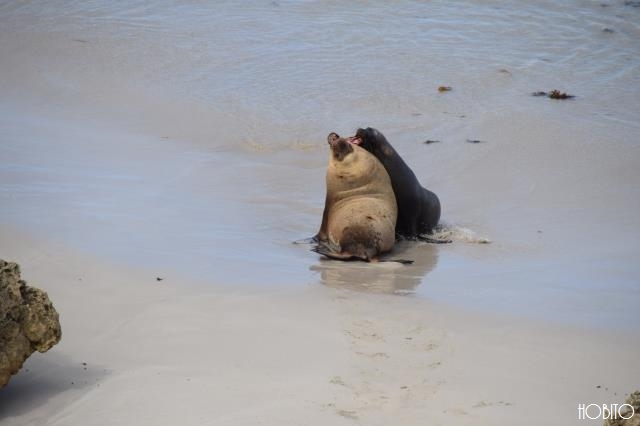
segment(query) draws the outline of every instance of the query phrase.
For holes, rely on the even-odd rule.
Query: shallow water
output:
[[[392,6],[370,2],[293,1],[235,2],[49,2],[7,2],[0,5],[0,158],[0,222],[102,256],[149,268],[161,275],[189,275],[215,283],[240,284],[344,286],[364,291],[407,293],[481,309],[498,310],[558,321],[623,328],[638,320],[638,234],[640,199],[640,10],[621,1],[501,2],[395,2]],[[441,197],[444,222],[469,228],[494,242],[486,246],[459,242],[449,245],[401,244],[396,251],[417,261],[412,266],[347,264],[321,260],[306,247],[290,243],[316,233],[323,209],[327,133],[352,134],[360,126],[374,126],[386,134],[423,183]],[[532,91],[560,89],[578,97],[564,102],[530,96]],[[440,84],[454,87],[451,92],[438,93]],[[3,246],[1,255],[10,257],[11,249]]]

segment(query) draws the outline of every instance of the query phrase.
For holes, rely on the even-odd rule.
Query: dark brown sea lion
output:
[[[359,146],[373,154],[382,164],[390,177],[398,208],[398,214],[395,231],[399,236],[410,239],[427,239],[421,235],[431,233],[439,221],[441,212],[440,202],[436,194],[422,187],[414,173],[390,144],[382,133],[373,128],[359,128],[353,137],[349,138],[350,142]]]
[[[327,188],[322,223],[319,231],[315,238],[318,243],[315,251],[328,257],[342,260],[359,259],[367,261],[378,260],[379,255],[391,250],[395,242],[395,229],[397,214],[397,207],[389,176],[378,159],[364,149],[351,143],[334,132],[327,137],[330,148],[329,164],[326,175],[326,184]]]

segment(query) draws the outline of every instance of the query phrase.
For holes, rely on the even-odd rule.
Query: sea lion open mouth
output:
[[[354,136],[347,138],[347,141],[352,144],[360,146],[363,142],[362,138],[356,135],[357,136]]]

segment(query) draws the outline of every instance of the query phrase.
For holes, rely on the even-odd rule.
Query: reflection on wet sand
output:
[[[427,274],[435,268],[438,258],[438,246],[419,242],[404,241],[396,244],[391,258],[409,259],[415,261],[411,266],[393,262],[372,263],[358,262],[345,262],[322,258],[319,263],[310,267],[312,271],[319,272],[321,283],[328,286],[350,289],[356,291],[376,293],[403,294],[414,292],[416,288]]]

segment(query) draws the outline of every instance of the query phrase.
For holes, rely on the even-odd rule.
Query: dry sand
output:
[[[129,269],[74,253],[60,246],[2,229],[0,233],[0,258],[20,259],[25,280],[46,289],[61,315],[64,339],[47,354],[35,354],[0,394],[0,420],[3,425],[127,425],[142,424],[227,425],[252,424],[277,425],[378,425],[399,424],[408,425],[585,424],[577,415],[578,403],[616,403],[638,385],[637,355],[640,351],[639,339],[635,336],[525,322],[512,318],[462,311],[410,296],[380,295],[318,285],[300,288],[238,289],[189,281],[171,275],[158,282],[153,272]]]

